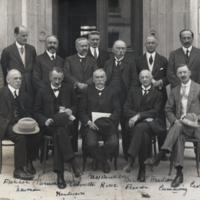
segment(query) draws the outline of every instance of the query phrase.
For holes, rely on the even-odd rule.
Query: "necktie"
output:
[[[149,59],[149,62],[151,66],[153,62],[152,54]]]
[[[95,59],[97,59],[97,55],[96,48],[94,48],[94,55]]]
[[[54,88],[53,90],[54,92],[61,91],[61,87],[57,88]]]
[[[14,98],[18,98],[16,97],[18,96],[15,89],[14,94]]]
[[[147,90],[143,89],[143,93],[144,91],[143,96],[146,96],[148,94],[149,90],[150,89]]]
[[[117,67],[121,65],[121,61],[116,60],[117,64],[116,67],[117,65]]]
[[[23,55],[24,49],[22,46],[20,49],[21,54]]]
[[[51,58],[54,63],[55,63],[55,58],[53,54],[51,57]]]
[[[186,90],[186,86],[182,86],[181,89],[182,89],[181,100],[181,120],[186,114],[186,110],[187,106],[185,102],[187,99],[186,94],[185,96]]]
[[[189,50],[187,48],[186,53],[186,57],[189,58]]]

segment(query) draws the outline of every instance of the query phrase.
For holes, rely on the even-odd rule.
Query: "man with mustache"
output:
[[[100,35],[98,31],[91,31],[88,36],[88,39],[90,47],[88,51],[88,55],[95,59],[97,63],[98,68],[103,68],[106,61],[110,59],[110,56],[108,52],[99,48],[100,42]]]
[[[21,91],[25,92],[29,95],[32,102],[33,104],[35,96],[35,92],[34,88],[32,84],[32,75],[33,63],[36,56],[36,51],[34,46],[27,44],[28,32],[27,28],[23,26],[16,26],[14,30],[14,34],[16,39],[15,43],[5,48],[2,53],[1,58],[1,63],[4,75],[4,85],[6,85],[6,80],[7,72],[12,69],[16,69],[20,71],[22,75],[22,78]]]
[[[161,147],[161,151],[155,156],[151,158],[148,158],[145,162],[146,165],[157,166],[165,153],[170,153],[173,148],[175,153],[174,158],[174,164],[177,171],[176,176],[171,185],[171,187],[178,187],[183,181],[183,166],[184,154],[185,140],[188,138],[196,138],[200,139],[200,133],[199,135],[200,127],[196,128],[187,126],[182,123],[182,119],[189,114],[196,115],[198,121],[200,118],[200,85],[196,83],[190,79],[191,73],[187,64],[180,64],[177,68],[177,72],[176,74],[179,79],[181,83],[179,85],[172,89],[171,93],[166,105],[165,110],[166,116],[170,123],[171,123],[171,127],[168,133],[163,146]]]
[[[90,87],[82,93],[79,109],[80,119],[82,123],[81,130],[82,135],[85,140],[86,147],[91,154],[93,155],[94,159],[92,165],[93,170],[97,170],[99,162],[102,164],[102,169],[104,173],[109,173],[110,169],[106,159],[106,155],[109,155],[115,149],[119,142],[118,141],[117,127],[120,115],[121,110],[118,96],[116,90],[111,87],[105,85],[106,79],[106,75],[104,69],[97,69],[93,74],[93,80],[96,85]],[[94,121],[92,119],[92,112],[107,113],[112,114],[107,118],[101,118]],[[99,146],[98,142],[99,136],[103,138],[104,142],[104,146]]]
[[[93,78],[92,80],[93,72],[98,68],[95,60],[86,54],[88,54],[88,47],[89,49],[88,41],[86,38],[82,37],[77,39],[75,43],[77,52],[77,54],[70,56],[65,58],[64,67],[64,81],[69,84],[73,86],[76,91],[76,94],[79,102],[81,95],[82,91],[86,89],[89,86],[93,84]],[[75,130],[76,132],[73,138],[73,143],[74,151],[78,151],[78,124],[79,118],[77,114],[75,122]]]
[[[135,62],[127,57],[125,56],[126,52],[126,44],[123,40],[118,40],[114,42],[112,51],[114,55],[110,60],[106,61],[104,68],[107,78],[106,85],[114,87],[117,91],[118,92],[120,101],[121,108],[122,110],[127,97],[128,91],[139,84],[137,71],[136,69]],[[125,125],[125,121],[123,115],[121,115],[120,121],[122,129],[122,135],[123,153],[126,154],[127,150],[126,140]]]
[[[45,44],[46,46],[46,51],[42,54],[36,57],[33,68],[33,84],[35,88],[37,91],[42,87],[47,85],[50,83],[49,76],[50,71],[55,67],[59,67],[63,68],[64,63],[64,59],[59,56],[56,52],[58,48],[59,43],[57,37],[54,35],[49,35],[51,36],[47,36]]]
[[[192,46],[194,39],[194,34],[191,30],[187,29],[185,29],[181,31],[179,35],[181,44],[182,44],[182,47],[176,50],[171,52],[170,54],[168,66],[167,76],[168,80],[171,85],[171,88],[173,88],[180,84],[180,79],[177,77],[176,72],[179,65],[180,64],[184,63],[187,64],[191,72],[191,76],[190,78],[195,82],[200,83],[200,65],[199,67],[200,59],[200,49],[196,48],[193,46]]]

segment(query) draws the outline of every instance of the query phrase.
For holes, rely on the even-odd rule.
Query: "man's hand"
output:
[[[136,121],[138,121],[139,117],[138,115],[133,116],[135,117],[130,118],[129,122],[129,126],[130,128],[134,127]]]
[[[68,108],[68,109],[65,110],[66,114],[69,116],[73,115],[72,114],[72,110]]]
[[[174,124],[176,124],[180,123],[180,122],[177,118],[174,122]]]
[[[77,87],[82,90],[82,89],[86,89],[87,88],[87,84],[81,83],[77,83]]]
[[[87,123],[90,129],[96,130],[100,130],[99,129],[94,122],[91,121],[87,121],[89,122]]]
[[[49,126],[53,121],[54,120],[50,118],[48,119],[47,120],[45,123],[46,126]]]
[[[152,83],[154,88],[158,88],[161,89],[163,84],[161,79],[157,81],[154,80]]]

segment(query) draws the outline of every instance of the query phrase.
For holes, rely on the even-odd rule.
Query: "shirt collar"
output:
[[[185,84],[181,83],[182,86],[186,86],[187,87],[191,85],[191,78],[188,83]]]
[[[22,46],[24,49],[25,45],[20,45],[17,41],[15,42],[18,49],[20,49]]]
[[[86,57],[87,56],[83,56],[78,53],[78,56],[82,59]]]
[[[148,52],[146,52],[147,57],[149,58],[151,56],[154,58],[156,54],[156,52],[154,52],[151,54]]]
[[[97,52],[98,51],[98,47],[94,48],[91,46],[90,45],[90,49],[93,53],[95,48]]]
[[[96,89],[101,91],[104,90],[105,87],[101,88],[101,89],[95,86]]]
[[[16,94],[19,95],[19,89],[17,89],[13,88],[9,83],[8,86],[8,87],[11,92],[14,93],[16,89]]]
[[[186,53],[187,49],[190,53],[192,49],[192,45],[188,48],[184,48],[186,47],[182,46],[183,51]]]
[[[51,56],[53,55],[55,60],[56,56],[56,53],[53,54],[51,53],[47,50],[46,51],[47,53],[52,60]]]
[[[123,60],[124,56],[122,58],[118,59],[115,57],[114,56],[115,60],[115,61],[119,61]]]
[[[151,85],[146,88],[142,85],[142,89],[145,90],[149,90],[151,87]]]
[[[51,83],[51,88],[54,89],[58,89],[58,88],[62,86],[60,84],[58,87],[54,87]]]

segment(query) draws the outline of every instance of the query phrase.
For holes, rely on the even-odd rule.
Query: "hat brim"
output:
[[[30,132],[22,132],[18,130],[18,124],[15,124],[13,127],[13,132],[17,133],[18,134],[25,134],[23,135],[35,134],[39,132],[40,130],[38,126],[36,126],[34,131]]]
[[[200,124],[190,124],[183,120],[180,120],[180,122],[187,126],[191,127],[196,128],[200,127]]]

